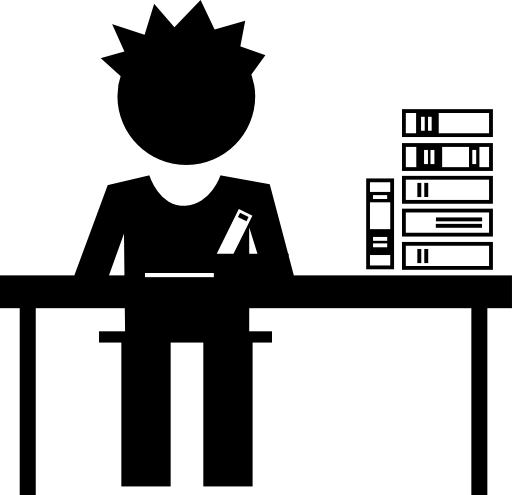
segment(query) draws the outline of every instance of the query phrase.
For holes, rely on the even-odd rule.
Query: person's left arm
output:
[[[270,269],[277,275],[288,275],[293,276],[293,271],[277,211],[271,188],[269,184],[259,184],[258,189],[258,193],[255,199],[254,213],[250,212],[252,216],[249,226],[254,242],[258,256],[263,257],[263,265],[266,269]]]

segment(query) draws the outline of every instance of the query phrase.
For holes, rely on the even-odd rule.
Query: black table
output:
[[[512,276],[411,276],[379,275],[374,276],[299,276],[278,280],[260,278],[257,283],[239,279],[232,280],[215,278],[193,279],[157,278],[135,279],[113,276],[100,279],[87,279],[70,276],[0,276],[0,308],[20,308],[20,490],[22,495],[35,494],[36,490],[36,308],[123,308],[150,301],[152,305],[168,305],[170,296],[178,303],[195,307],[229,303],[233,305],[254,308],[467,308],[471,310],[472,414],[472,494],[487,494],[487,448],[482,448],[487,443],[487,308],[512,308]],[[193,300],[188,297],[191,293],[195,294]],[[196,336],[193,340],[200,341],[201,337]]]

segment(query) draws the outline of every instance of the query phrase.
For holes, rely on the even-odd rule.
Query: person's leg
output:
[[[204,486],[252,486],[253,478],[253,357],[252,342],[205,342],[204,347]]]
[[[163,343],[145,344],[136,341],[122,343],[122,486],[170,486],[171,469],[170,464],[170,345]]]

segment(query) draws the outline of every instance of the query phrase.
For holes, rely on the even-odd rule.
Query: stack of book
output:
[[[444,142],[407,142],[402,144],[402,171],[416,174],[402,176],[402,201],[404,205],[417,205],[412,208],[404,207],[402,211],[402,237],[436,238],[436,242],[402,242],[402,270],[473,269],[493,269],[492,242],[482,242],[480,238],[490,238],[493,234],[493,210],[479,205],[491,205],[493,201],[493,177],[488,173],[493,171],[493,148],[491,142],[462,142],[452,143]],[[489,138],[493,136],[493,110],[402,110],[402,136],[406,138],[431,137],[442,138]],[[420,204],[429,206],[419,209]]]

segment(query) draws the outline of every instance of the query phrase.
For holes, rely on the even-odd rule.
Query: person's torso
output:
[[[213,191],[199,203],[187,206],[174,205],[163,198],[154,187],[150,179],[146,177],[141,179],[140,196],[134,199],[130,206],[129,221],[125,221],[124,246],[125,252],[125,275],[144,277],[146,273],[203,273],[214,272],[216,268],[217,252],[238,210],[250,209],[251,198],[247,198],[233,187],[230,179],[222,176]],[[235,253],[237,256],[249,254],[249,230],[247,228]]]

